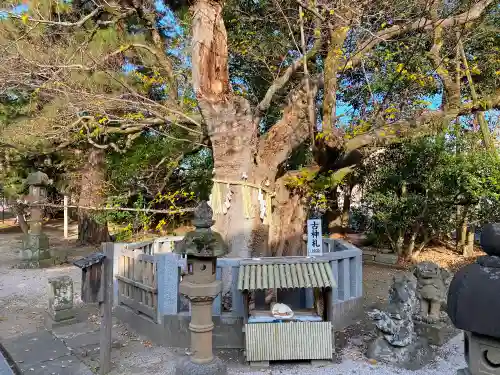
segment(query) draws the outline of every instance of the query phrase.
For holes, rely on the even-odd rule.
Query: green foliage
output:
[[[179,166],[172,178],[176,180],[180,189],[191,192],[200,200],[208,200],[213,184],[212,180],[213,174],[213,159],[211,151],[206,148],[201,148],[198,152],[188,155]]]
[[[500,10],[498,6],[493,6],[489,12],[487,12],[482,23],[473,31],[480,37],[474,38],[470,38],[464,46],[476,87],[476,90],[480,92],[493,92],[500,86],[500,34],[498,28],[500,24]]]
[[[193,145],[150,134],[142,137],[136,141],[135,146],[123,154],[107,154],[107,167],[109,179],[108,198],[108,207],[130,207],[144,209],[157,209],[174,211],[174,214],[159,214],[138,212],[114,211],[105,212],[105,219],[111,223],[119,224],[126,227],[121,229],[123,236],[131,235],[140,230],[166,230],[183,219],[184,214],[179,211],[184,208],[193,206],[199,197],[206,197],[211,189],[212,165],[211,153],[203,150],[193,153],[189,152]],[[184,155],[183,150],[189,153]]]
[[[347,167],[334,171],[329,171],[324,174],[320,174],[317,169],[303,168],[296,173],[288,177],[285,182],[288,188],[306,199],[308,210],[316,214],[323,214],[330,208],[331,204],[330,200],[327,197],[330,191],[336,191],[337,187],[342,183],[348,174],[352,172],[352,168]]]
[[[425,241],[433,237],[448,234],[456,228],[458,218],[455,217],[458,205],[468,207],[467,221],[472,225],[478,225],[491,220],[495,220],[495,213],[500,207],[500,163],[495,157],[478,147],[477,135],[470,133],[457,138],[450,134],[407,141],[393,146],[371,160],[366,166],[367,174],[363,210],[372,212],[369,227],[381,243],[387,242],[398,251],[402,251],[398,246],[398,239],[407,241],[413,236],[417,236],[417,241]]]
[[[20,170],[12,170],[8,171],[3,171],[0,174],[2,188],[4,196],[8,199],[17,199],[22,195],[27,193],[27,187],[24,182],[27,175],[23,175]]]

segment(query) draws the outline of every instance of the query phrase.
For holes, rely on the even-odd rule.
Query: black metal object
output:
[[[97,252],[89,255],[88,256],[73,262],[73,265],[77,266],[78,268],[83,269],[87,268],[93,265],[98,263],[102,263],[102,262],[106,256],[101,252]]]
[[[500,224],[489,224],[483,228],[481,239],[481,245],[484,251],[490,255],[479,257],[476,263],[465,266],[456,273],[450,285],[448,293],[447,310],[450,319],[457,328],[467,331],[500,339],[500,257],[495,255],[500,254]]]
[[[481,232],[480,242],[482,248],[484,252],[491,256],[500,256],[500,223],[492,223],[484,226]]]
[[[91,254],[86,257],[73,262],[73,264],[82,270],[82,281],[81,298],[84,303],[96,303],[102,301],[102,266],[103,260],[107,257],[101,252],[97,252]]]

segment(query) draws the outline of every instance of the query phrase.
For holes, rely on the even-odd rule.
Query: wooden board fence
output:
[[[127,306],[139,314],[142,314],[152,319],[156,322],[158,318],[157,280],[156,275],[156,264],[154,256],[149,254],[145,254],[140,251],[123,250],[119,260],[119,271],[116,277],[118,281],[118,303]]]

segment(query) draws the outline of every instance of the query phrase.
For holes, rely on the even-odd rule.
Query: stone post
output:
[[[46,326],[49,330],[55,326],[70,324],[75,322],[75,316],[73,306],[73,300],[74,294],[72,277],[66,276],[59,276],[59,277],[48,278],[49,297],[46,321],[45,320]]]
[[[189,358],[184,358],[177,364],[176,375],[227,375],[227,369],[224,363],[213,355],[212,333],[214,326],[212,319],[212,305],[214,300],[221,292],[221,281],[217,279],[216,265],[218,256],[224,256],[227,252],[227,248],[219,233],[212,232],[210,228],[213,224],[212,215],[212,210],[206,202],[201,202],[195,211],[193,224],[197,229],[186,234],[179,247],[176,251],[186,255],[187,272],[179,286],[179,292],[187,297],[191,303],[191,320],[189,327],[191,334],[191,354]]]
[[[47,235],[42,232],[42,221],[43,211],[41,206],[31,206],[30,211],[30,219],[28,220],[29,228],[29,233],[23,236],[23,247],[21,251],[21,266],[24,268],[36,268],[42,266],[47,266],[52,264],[49,248],[49,243]],[[34,204],[44,203],[46,200],[46,188],[49,180],[47,175],[39,171],[29,174],[26,182],[29,186],[29,194],[28,199],[29,203]]]

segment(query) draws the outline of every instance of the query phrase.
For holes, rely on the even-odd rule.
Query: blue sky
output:
[[[339,119],[340,123],[346,126],[352,116],[354,111],[353,107],[346,103],[341,100],[337,100],[336,115]],[[436,110],[440,108],[442,100],[442,94],[436,94],[432,96],[423,97],[422,99],[430,103],[427,108],[431,110]]]
[[[3,18],[7,18],[8,14],[8,13],[21,14],[27,11],[28,9],[28,5],[24,4],[20,4],[20,5],[13,7],[10,9],[0,10],[0,19]]]

